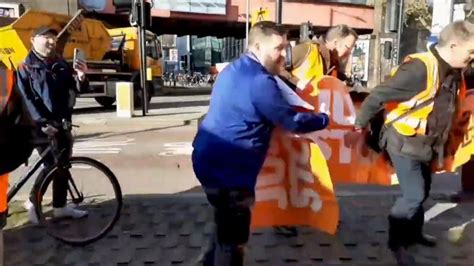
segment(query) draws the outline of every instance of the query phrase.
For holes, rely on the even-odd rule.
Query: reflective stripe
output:
[[[415,129],[415,128],[419,127],[420,123],[420,119],[416,118],[408,117],[404,117],[394,122],[394,123],[401,124],[405,124]],[[388,122],[389,122],[401,116],[393,113],[390,113],[387,117]]]
[[[426,67],[427,75],[426,88],[409,100],[400,103],[390,112],[388,114],[386,118],[386,123],[396,120],[399,117],[404,114],[417,105],[434,98],[439,88],[438,83],[438,62],[435,56],[430,51],[425,53],[421,53],[408,56],[404,61],[407,62],[414,59],[418,59],[422,61]],[[431,104],[416,111],[416,116],[411,114],[394,122],[394,126],[400,133],[405,134],[413,133],[414,134],[426,134],[427,118],[433,109],[434,103]]]
[[[5,212],[7,209],[7,200],[8,182],[9,175],[4,173],[4,175],[0,175],[0,213],[3,212]]]

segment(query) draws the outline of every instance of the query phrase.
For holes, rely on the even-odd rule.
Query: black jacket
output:
[[[407,101],[426,89],[427,76],[426,67],[422,61],[417,58],[406,63],[401,64],[395,75],[373,89],[369,95],[364,101],[358,113],[355,123],[356,127],[363,128],[367,127],[370,121],[378,111],[379,112],[385,103],[394,101],[399,102]],[[447,124],[451,117],[446,116],[446,110],[453,107],[452,98],[456,96],[460,81],[460,70],[454,69],[440,57],[433,45],[430,49],[438,60],[439,64],[439,77],[441,88],[435,97],[434,107],[433,111],[428,118],[428,133],[436,134],[446,130]]]
[[[23,64],[18,67],[18,75],[17,77],[18,87],[23,97],[27,107],[33,119],[37,122],[47,120],[51,120],[59,122],[63,119],[71,120],[72,112],[72,108],[71,103],[72,99],[71,90],[77,92],[83,90],[88,86],[87,82],[80,82],[73,76],[73,71],[64,59],[60,57],[49,59],[42,59],[31,50]]]

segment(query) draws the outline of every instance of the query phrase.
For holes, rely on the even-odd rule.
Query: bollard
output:
[[[116,95],[117,117],[129,118],[133,117],[134,107],[134,103],[133,99],[134,95],[133,91],[134,89],[133,83],[129,82],[117,82],[116,85]]]

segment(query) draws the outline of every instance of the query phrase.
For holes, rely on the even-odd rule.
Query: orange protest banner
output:
[[[380,155],[364,147],[363,140],[356,149],[349,149],[344,144],[344,135],[352,128],[355,118],[355,109],[347,89],[341,81],[331,76],[324,76],[323,78],[313,81],[311,86],[299,93],[300,97],[318,110],[320,105],[324,104],[329,107],[330,126],[326,129],[301,136],[297,138],[279,130],[275,130],[267,158],[258,179],[256,190],[256,202],[252,222],[252,227],[266,227],[278,225],[307,225],[329,233],[335,233],[339,219],[339,210],[332,183],[351,183],[391,185],[391,171]]]
[[[327,162],[332,181],[335,183],[354,183],[367,184],[388,185],[392,185],[391,176],[393,171],[386,163],[382,155],[368,148],[363,140],[360,141],[355,149],[350,149],[344,145],[344,138],[345,134],[351,131],[355,121],[356,115],[356,108],[350,96],[349,91],[344,83],[338,79],[332,76],[324,76],[320,79],[315,81],[312,86],[306,87],[311,93],[303,92],[301,95],[303,99],[309,102],[318,110],[320,105],[324,104],[329,107],[331,122],[327,129],[308,134],[305,136],[318,144]]]
[[[279,225],[289,225],[296,224],[314,227],[330,233],[335,233],[339,216],[339,211],[328,169],[324,162],[324,158],[317,145],[311,144],[308,140],[287,135],[281,131],[275,131],[272,138],[271,147],[264,165],[258,178],[256,190],[256,205],[253,212],[252,227],[265,227]]]

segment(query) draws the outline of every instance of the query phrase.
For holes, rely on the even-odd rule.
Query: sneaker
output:
[[[75,209],[69,206],[65,206],[67,207],[58,208],[54,208],[54,217],[57,218],[72,218],[77,219],[82,218],[88,215],[88,212],[86,211]]]
[[[38,224],[39,222],[38,218],[36,214],[35,207],[31,202],[30,200],[26,200],[23,205],[26,210],[27,210],[28,216],[28,221],[33,224]]]

